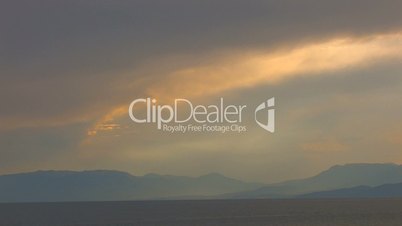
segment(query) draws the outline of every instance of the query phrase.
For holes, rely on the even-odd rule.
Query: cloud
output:
[[[308,74],[313,75],[319,75],[325,72],[343,69],[356,66],[367,65],[374,60],[383,60],[387,58],[402,57],[402,36],[399,32],[394,34],[379,35],[356,39],[350,38],[339,38],[323,42],[306,44],[293,49],[281,50],[273,53],[268,51],[260,50],[256,52],[250,51],[244,54],[232,53],[219,59],[213,59],[214,63],[209,62],[205,65],[185,68],[180,69],[169,74],[167,79],[161,79],[152,84],[148,91],[151,96],[169,100],[179,96],[190,97],[197,97],[215,94],[229,90],[247,87],[251,87],[267,83],[277,83],[295,76]]]
[[[301,145],[301,149],[308,152],[313,152],[316,154],[321,154],[329,152],[335,152],[344,151],[348,150],[348,146],[340,142],[333,138],[329,138],[331,139],[325,139],[325,140],[309,142],[310,143],[305,143]]]
[[[345,37],[354,40],[364,37],[398,31],[402,25],[400,12],[401,2],[389,0],[380,2],[372,0],[361,3],[357,1],[325,1],[305,0],[297,2],[291,1],[210,1],[196,2],[180,0],[166,2],[161,0],[109,1],[84,2],[80,1],[56,1],[42,0],[36,1],[5,1],[0,11],[0,74],[0,101],[8,107],[0,108],[0,120],[6,128],[30,126],[48,126],[96,120],[128,101],[133,96],[146,94],[147,89],[154,95],[156,87],[148,86],[155,81],[173,83],[175,78],[204,72],[221,86],[215,92],[244,84],[249,85],[256,81],[254,73],[264,76],[264,64],[275,64],[272,54],[278,51],[295,50],[304,46],[329,42],[334,38]],[[237,76],[235,81],[227,82],[235,77],[225,74],[229,65],[240,63],[238,69],[251,70],[246,72],[251,78]],[[203,64],[213,54],[225,56],[214,58],[219,62],[209,65]],[[219,72],[229,78],[209,76],[208,74]],[[205,85],[201,80],[200,86],[193,91],[200,93]],[[281,74],[286,73],[285,69],[270,66]],[[203,79],[197,76],[193,83]],[[172,90],[184,88],[169,86]],[[356,13],[356,7],[363,13]]]
[[[394,0],[340,1],[300,0],[202,1],[173,0],[97,1],[5,0],[0,9],[0,115],[0,152],[3,162],[9,162],[1,171],[35,170],[42,167],[57,168],[116,168],[137,173],[156,172],[186,174],[197,174],[204,170],[220,171],[232,176],[269,181],[311,174],[329,165],[355,160],[398,160],[398,149],[390,144],[386,155],[380,153],[388,139],[375,133],[386,134],[389,125],[400,121],[400,74],[402,14],[402,2]],[[254,127],[253,120],[247,120],[250,130],[248,134],[231,136],[199,135],[182,136],[161,134],[151,128],[129,125],[126,109],[132,99],[150,95],[166,102],[175,97],[185,97],[204,102],[223,96],[232,102],[257,104],[269,95],[278,97],[278,132],[269,138]],[[347,143],[348,151],[330,152],[331,159],[306,154],[299,145],[308,143],[307,148],[318,150],[337,150]]]
[[[207,64],[180,68],[172,72],[159,71],[163,74],[168,74],[164,77],[160,76],[147,87],[143,95],[152,96],[163,102],[169,102],[178,97],[193,98],[201,97],[205,98],[212,95],[217,95],[234,89],[247,88],[264,84],[276,84],[296,76],[317,75],[324,75],[328,72],[362,66],[367,66],[373,62],[402,57],[402,35],[398,33],[376,35],[363,38],[338,38],[318,43],[309,43],[292,49],[280,50],[273,52],[261,50],[250,50],[243,54],[237,53],[216,54],[220,56],[207,60]],[[102,124],[111,120],[107,118],[126,116],[128,105],[123,105],[109,112],[89,131],[90,134],[95,135],[98,128],[102,128]],[[163,66],[167,63],[159,63]],[[199,62],[204,60],[194,61]]]

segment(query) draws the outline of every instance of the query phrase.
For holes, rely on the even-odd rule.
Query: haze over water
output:
[[[204,226],[221,225],[242,226],[246,225],[253,226],[376,226],[402,226],[402,199],[342,199],[332,200],[233,200],[171,201],[145,201],[123,202],[50,203],[8,204],[0,204],[0,225],[15,226],[99,226],[182,226],[195,225]]]

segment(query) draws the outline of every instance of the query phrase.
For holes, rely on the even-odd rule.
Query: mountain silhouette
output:
[[[224,198],[285,198],[307,193],[353,187],[358,186],[376,186],[395,183],[402,182],[402,166],[395,164],[385,164],[363,163],[354,163],[356,164],[337,165],[330,168],[315,176],[309,178],[289,181],[265,186],[254,190],[229,194],[225,194],[220,197]]]
[[[82,171],[40,171],[6,175],[0,176],[0,202],[27,202],[82,201],[136,200],[153,199],[194,199],[217,198],[221,199],[244,198],[272,198],[335,197],[399,197],[402,185],[402,166],[395,164],[365,164],[359,163],[333,166],[315,176],[304,179],[294,180],[268,185],[256,183],[249,183],[226,177],[217,173],[213,173],[197,177],[175,176],[170,175],[148,174],[141,176],[135,176],[125,172],[106,170]]]
[[[105,170],[97,170],[95,171],[40,171],[27,173],[13,174],[0,176],[0,202],[32,202],[65,201],[93,201],[126,200],[157,199],[173,197],[178,198],[181,196],[208,196],[231,192],[254,189],[263,185],[256,183],[247,183],[218,174],[210,174],[198,177],[172,176],[168,175],[148,174],[144,176],[134,176],[125,172]]]
[[[396,184],[386,184],[374,187],[366,186],[359,186],[351,188],[347,188],[334,190],[318,192],[311,193],[298,196],[300,198],[391,198],[402,197],[402,183],[398,183]]]

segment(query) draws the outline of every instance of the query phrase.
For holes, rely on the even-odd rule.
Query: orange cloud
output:
[[[233,89],[255,86],[261,84],[267,84],[277,83],[289,78],[306,73],[312,75],[324,72],[343,69],[349,67],[361,65],[370,61],[390,57],[402,57],[402,34],[397,33],[393,34],[371,36],[363,39],[345,38],[339,38],[319,43],[309,44],[290,50],[273,53],[261,51],[256,51],[243,54],[233,54],[215,59],[215,63],[205,65],[183,68],[169,73],[166,79],[161,79],[148,88],[148,94],[162,100],[167,100],[178,97],[196,97],[214,94]]]
[[[327,139],[325,140],[317,141],[313,142],[305,143],[301,145],[302,150],[310,152],[319,152],[317,153],[324,152],[322,153],[329,152],[335,152],[344,151],[348,149],[348,147],[344,144],[340,142],[335,139]]]
[[[158,73],[167,74],[166,76],[156,76],[154,81],[147,87],[144,96],[156,97],[160,102],[167,102],[179,97],[203,97],[238,88],[251,87],[262,84],[275,84],[290,78],[307,74],[312,76],[324,72],[344,69],[350,67],[360,66],[373,60],[395,57],[402,57],[402,33],[396,33],[383,35],[376,35],[363,38],[338,38],[317,43],[307,44],[293,49],[274,52],[264,51],[250,51],[243,53],[219,54],[212,63],[208,63],[204,65],[184,67],[168,72],[162,70]],[[104,131],[105,124],[113,123],[113,119],[127,114],[129,103],[112,109],[89,129],[87,134],[90,136],[95,135],[100,131]],[[162,61],[159,65],[167,65]],[[150,71],[156,68],[149,68]]]
[[[89,136],[94,136],[98,134],[98,132],[103,131],[110,131],[114,130],[119,129],[121,128],[119,124],[115,123],[114,124],[114,119],[118,117],[120,117],[125,114],[127,114],[127,106],[123,105],[124,106],[119,106],[113,109],[105,115],[99,120],[90,128],[88,129],[87,134]]]
[[[400,145],[402,145],[402,131],[394,131],[394,132],[386,134],[385,139],[389,142],[393,144]]]

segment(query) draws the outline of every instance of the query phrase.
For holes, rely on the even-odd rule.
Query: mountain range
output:
[[[208,196],[231,192],[254,189],[262,186],[262,184],[256,183],[247,183],[215,173],[197,177],[172,176],[168,175],[149,174],[142,176],[134,176],[125,172],[105,170],[97,170],[93,171],[39,171],[26,173],[14,174],[0,176],[0,202],[27,202],[72,201],[97,201],[120,200],[130,200],[172,198],[177,198],[191,196]]]
[[[356,198],[387,198],[402,197],[402,183],[395,184],[386,184],[374,187],[370,186],[359,186],[351,188],[338,189],[334,190],[327,191],[315,192],[298,196],[298,198]]]
[[[213,173],[198,177],[175,176],[167,175],[149,174],[142,176],[135,176],[125,172],[108,170],[80,171],[41,171],[4,175],[0,176],[0,202],[44,202],[67,201],[95,201],[128,200],[171,199],[233,199],[256,198],[323,198],[358,197],[402,197],[402,166],[395,164],[365,164],[359,163],[334,166],[312,177],[272,184],[250,183],[227,177],[217,173]]]
[[[224,198],[287,198],[313,192],[355,187],[358,186],[377,186],[385,184],[390,184],[402,182],[402,166],[397,164],[355,163],[356,164],[336,165],[312,177],[297,180],[293,180],[275,184],[271,184],[251,191],[246,191],[223,195]]]

